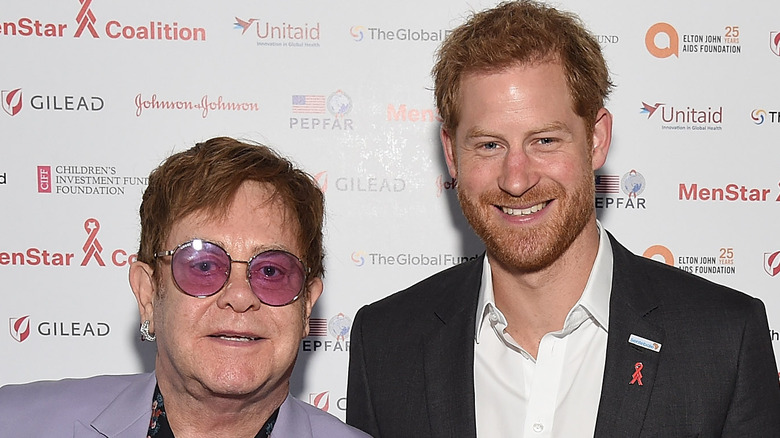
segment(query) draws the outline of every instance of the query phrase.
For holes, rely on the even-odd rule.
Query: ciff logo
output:
[[[764,123],[767,115],[767,112],[763,109],[754,109],[751,113],[751,118],[756,125],[760,125]]]
[[[351,254],[351,259],[354,264],[359,267],[364,266],[366,262],[366,253],[363,251],[356,251]]]
[[[30,333],[30,315],[26,315],[18,318],[9,318],[9,328],[11,337],[15,340],[20,343],[24,341],[29,337]]]
[[[769,40],[770,49],[775,55],[780,56],[780,32],[776,31],[771,31],[770,34],[770,42]]]
[[[355,42],[360,42],[364,40],[366,28],[363,26],[359,25],[357,26],[352,26],[350,29],[350,34]]]
[[[326,412],[328,412],[330,407],[330,398],[329,391],[326,391],[318,393],[309,393],[309,404]]]
[[[22,107],[22,88],[17,88],[12,90],[0,90],[0,96],[2,100],[2,107],[5,112],[11,116],[15,116],[21,111]]]
[[[679,58],[679,36],[675,28],[669,24],[662,21],[651,26],[648,30],[645,37],[645,45],[650,54],[658,58],[666,58],[673,55]],[[659,36],[664,39],[660,46],[657,42]]]
[[[773,277],[777,276],[780,272],[780,251],[777,251],[769,253],[764,253],[764,269],[767,274]]]
[[[662,245],[653,245],[646,249],[642,255],[646,258],[651,259],[662,262],[670,266],[674,266],[674,257],[671,251],[666,247]]]

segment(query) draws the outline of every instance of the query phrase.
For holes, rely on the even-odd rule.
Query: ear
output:
[[[153,269],[148,264],[138,261],[131,263],[129,274],[129,280],[132,291],[136,298],[139,310],[141,321],[150,320],[150,332],[154,333],[154,321],[153,317],[154,305],[154,299],[156,292],[156,285],[153,279]]]
[[[306,302],[304,304],[304,330],[302,338],[308,337],[309,329],[309,321],[314,305],[321,295],[323,290],[323,283],[321,278],[317,277],[310,281],[308,288],[308,294]]]
[[[592,154],[592,168],[594,171],[602,167],[606,161],[608,152],[611,144],[613,115],[605,108],[601,108],[597,113],[595,125],[594,124],[592,143],[593,147]]]
[[[442,126],[440,133],[440,137],[446,162],[450,176],[455,179],[457,179],[457,163],[454,139],[446,129]]]

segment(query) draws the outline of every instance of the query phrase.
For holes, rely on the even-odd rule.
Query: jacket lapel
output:
[[[473,366],[476,309],[481,278],[483,256],[474,261],[458,276],[441,285],[439,300],[433,304],[433,324],[431,332],[426,335],[423,352],[426,396],[432,437],[441,438],[457,436],[462,437],[476,437],[476,432]]]
[[[651,292],[643,288],[648,282],[643,280],[643,273],[633,270],[634,263],[631,258],[636,257],[623,247],[610,235],[614,258],[612,293],[610,303],[609,332],[604,375],[595,431],[595,436],[639,437],[655,381],[656,371],[663,348],[658,352],[629,343],[629,337],[635,335],[662,345],[664,341],[664,330],[653,323],[649,316],[660,306]],[[642,373],[640,386],[638,373]]]
[[[145,378],[132,383],[113,400],[99,416],[88,425],[79,422],[74,427],[74,438],[89,438],[97,436],[113,438],[126,438],[142,436],[146,436],[151,418],[152,397],[156,383],[156,375],[152,373]]]

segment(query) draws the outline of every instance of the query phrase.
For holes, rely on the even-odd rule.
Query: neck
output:
[[[272,392],[238,396],[216,394],[201,386],[194,390],[183,385],[181,381],[175,382],[158,375],[158,384],[163,397],[167,419],[175,436],[179,438],[214,436],[246,437],[253,438],[273,413],[285,400],[289,391],[289,384]]]
[[[599,243],[598,230],[594,221],[587,225],[566,251],[551,265],[539,271],[531,272],[521,271],[505,266],[491,258],[492,280],[496,305],[507,319],[507,330],[514,340],[530,354],[536,358],[540,341],[545,334],[562,330],[568,313],[582,295],[597,255]]]

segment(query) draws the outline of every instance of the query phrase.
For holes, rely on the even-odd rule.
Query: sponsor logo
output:
[[[0,90],[0,95],[2,99],[2,108],[8,115],[13,116],[17,115],[21,111],[22,107],[22,98],[23,96],[21,88],[17,88],[12,90]]]
[[[633,169],[621,176],[612,174],[596,174],[595,179],[595,207],[598,209],[646,209],[646,198],[639,196],[644,192],[646,185],[645,176]],[[626,196],[621,196],[621,192]]]
[[[730,183],[720,187],[701,187],[696,183],[679,183],[678,200],[683,201],[716,201],[739,202],[767,202],[773,199],[777,202],[780,202],[780,195],[775,198],[771,195],[772,189],[763,187],[750,187],[734,183]]]
[[[301,341],[301,350],[307,352],[323,351],[328,352],[349,352],[350,343],[349,338],[352,322],[351,318],[342,313],[339,313],[329,319],[323,318],[310,318],[309,323],[309,333],[306,339]],[[309,338],[327,338],[325,339],[308,339]]]
[[[341,175],[330,179],[328,171],[322,171],[316,174],[315,179],[322,192],[333,191],[344,192],[389,193],[396,193],[406,191],[406,180],[399,177],[350,176]]]
[[[705,109],[699,107],[685,106],[685,107],[670,105],[663,103],[656,103],[652,105],[642,101],[642,106],[640,109],[640,114],[647,114],[648,119],[652,118],[655,114],[659,114],[653,119],[661,121],[661,130],[668,130],[705,131],[718,131],[722,130],[723,113],[723,106],[715,108],[710,106]]]
[[[0,172],[0,185],[6,185],[7,183],[7,174],[6,172],[2,172],[1,174]]]
[[[596,37],[600,45],[604,46],[618,44],[620,39],[619,40],[619,36],[615,35],[596,35]]]
[[[58,95],[33,94],[30,98],[28,104],[31,109],[37,111],[80,111],[95,112],[103,110],[105,103],[104,99],[98,96]],[[23,97],[22,88],[17,88],[12,90],[4,90],[0,91],[0,95],[4,112],[11,116],[15,116],[20,113],[23,108]]]
[[[771,123],[780,123],[780,111],[769,111],[762,109],[754,109],[751,113],[751,118],[755,125],[761,125],[766,122]]]
[[[442,175],[439,175],[436,180],[436,196],[440,197],[444,191],[455,190],[457,187],[457,182],[456,178],[446,177]]]
[[[99,321],[56,321],[44,320],[37,323],[35,332],[32,332],[32,325],[30,315],[26,315],[18,318],[9,318],[9,328],[10,336],[19,343],[23,342],[29,338],[32,333],[36,333],[39,337],[107,337],[111,332],[111,327],[107,322]]]
[[[365,34],[367,31],[366,27],[358,25],[359,26],[352,26],[350,29],[350,34],[352,38],[355,42],[360,42],[364,40],[365,36]]]
[[[653,245],[643,252],[644,257],[660,261],[668,265],[677,267],[687,272],[699,275],[709,274],[730,275],[734,275],[736,272],[734,248],[730,247],[720,247],[715,254],[707,255],[683,255],[675,257],[671,251],[666,247],[661,245]]]
[[[366,253],[362,251],[356,251],[351,254],[351,261],[358,267],[364,266],[366,262]]]
[[[326,412],[330,412],[332,406],[330,403],[330,391],[319,392],[309,393],[309,399],[308,403],[313,406],[318,408]],[[335,406],[338,411],[345,412],[346,410],[346,397],[341,397],[336,400]]]
[[[341,90],[337,90],[326,97],[322,95],[308,94],[292,95],[292,102],[291,111],[295,116],[289,118],[289,128],[304,130],[338,130],[349,131],[354,130],[353,119],[346,117],[352,110],[353,106],[351,98]],[[327,112],[333,117],[326,117]],[[297,116],[305,113],[306,117]]]
[[[453,254],[440,253],[438,254],[415,254],[407,253],[385,254],[374,252],[360,252],[352,252],[352,260],[355,265],[359,267],[368,265],[373,266],[454,266],[461,263],[479,258],[479,254],[458,256]],[[355,259],[355,254],[361,254],[360,264]]]
[[[409,109],[406,104],[401,104],[397,107],[392,104],[388,104],[387,109],[387,121],[416,122],[434,122],[441,123],[443,120],[434,108]]]
[[[354,41],[370,41],[415,42],[441,42],[452,30],[437,29],[407,28],[402,27],[396,28],[386,28],[356,25],[350,28],[350,35]]]
[[[681,33],[669,23],[659,22],[649,27],[645,36],[645,47],[651,55],[658,58],[678,57],[682,55],[726,55],[741,54],[741,47],[739,37],[740,31],[738,26],[725,26],[722,31],[711,33]]]
[[[764,260],[763,266],[766,273],[772,277],[774,277],[780,274],[780,251],[774,251],[776,252],[764,253]]]
[[[293,24],[285,22],[271,22],[256,18],[242,19],[235,16],[234,29],[241,30],[241,35],[252,34],[257,37],[257,46],[272,47],[282,47],[315,48],[320,47],[320,35],[321,31],[319,22],[311,24],[305,22]]]
[[[75,18],[75,29],[72,34],[74,38],[90,37],[94,39],[99,39],[104,36],[112,40],[122,39],[127,40],[195,41],[206,41],[206,29],[202,27],[193,27],[181,25],[176,21],[171,22],[150,20],[141,24],[135,23],[128,23],[112,18],[104,22],[99,20],[91,8],[92,0],[79,0],[80,6]],[[71,34],[68,23],[54,22],[48,22],[28,17],[21,17],[14,21],[0,22],[0,35],[19,37],[63,38]]]
[[[136,189],[129,194],[136,194],[148,184],[148,176],[131,176],[119,174],[115,166],[52,165],[38,165],[36,172],[38,193],[63,195],[116,196],[125,195],[128,188]]]
[[[771,31],[769,37],[769,44],[771,52],[776,55],[780,57],[780,32],[776,31]]]
[[[103,267],[108,265],[118,267],[125,267],[137,259],[135,254],[120,248],[114,250],[104,259],[104,248],[97,236],[101,227],[99,221],[94,218],[88,218],[83,225],[83,229],[87,236],[80,247],[84,255],[79,266],[97,265]],[[36,247],[31,247],[21,251],[0,251],[0,266],[44,266],[48,267],[73,266],[77,262],[76,252],[58,251],[53,251],[49,249]]]
[[[20,343],[24,341],[29,337],[30,333],[30,322],[29,318],[30,314],[19,318],[9,318],[9,324],[10,334],[13,339]]]
[[[135,115],[139,117],[146,112],[151,111],[198,111],[203,119],[213,112],[254,112],[259,111],[259,103],[250,101],[235,101],[227,100],[221,95],[214,98],[206,94],[195,100],[185,100],[161,98],[155,93],[148,97],[144,97],[142,93],[138,93],[133,100],[136,108]]]

